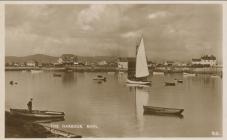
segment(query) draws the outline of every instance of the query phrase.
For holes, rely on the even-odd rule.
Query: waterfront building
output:
[[[58,59],[58,63],[66,65],[72,65],[75,63],[73,62],[77,62],[77,57],[75,55],[71,54],[64,54]]]
[[[215,66],[217,63],[216,57],[212,55],[208,56],[210,55],[205,55],[203,56],[199,59],[197,59],[193,58],[192,61],[192,65],[196,65],[209,66]]]
[[[97,63],[97,64],[101,66],[106,65],[107,65],[107,62],[104,60],[100,61]]]
[[[35,67],[36,66],[36,62],[32,60],[31,60],[27,62],[26,61],[26,66],[31,67]]]
[[[172,61],[167,61],[163,64],[166,66],[173,66],[174,62]]]
[[[124,61],[126,62],[120,61],[116,64],[118,65],[118,69],[127,70],[128,68],[128,62]]]
[[[211,56],[205,55],[206,56],[202,56],[201,59],[201,64],[204,65],[208,65],[212,66],[216,65],[216,57],[212,55]]]
[[[201,59],[199,59],[193,58],[192,61],[192,65],[197,65],[201,64]]]

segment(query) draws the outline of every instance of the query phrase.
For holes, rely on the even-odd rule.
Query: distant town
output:
[[[64,54],[59,57],[54,57],[46,55],[40,54],[36,54],[38,55],[33,55],[25,57],[6,56],[5,65],[5,71],[22,70],[30,70],[34,69],[51,70],[62,71],[70,69],[76,71],[127,71],[129,68],[129,62],[133,62],[135,58],[124,57],[106,57],[102,56],[94,57],[84,57],[78,56],[71,54]],[[156,63],[148,60],[148,64],[149,70],[155,71],[168,72],[186,72],[209,73],[218,73],[222,72],[222,66],[217,64],[217,58],[213,55],[205,55],[198,58],[192,58],[190,63],[188,62],[166,61],[162,63]]]

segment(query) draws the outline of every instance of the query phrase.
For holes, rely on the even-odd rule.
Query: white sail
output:
[[[145,51],[143,39],[143,37],[140,42],[140,44],[137,50],[136,63],[136,71],[135,76],[136,78],[145,77],[149,75],[148,67],[147,62]]]

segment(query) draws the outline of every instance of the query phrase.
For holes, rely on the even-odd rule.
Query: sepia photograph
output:
[[[223,137],[223,4],[205,4],[201,3],[191,4],[158,4],[146,3],[138,4],[134,3],[102,4],[97,3],[75,4],[42,4],[5,4],[5,68],[5,112],[5,138],[120,138],[195,137],[211,137],[219,138]]]

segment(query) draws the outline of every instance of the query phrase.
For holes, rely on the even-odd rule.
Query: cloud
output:
[[[63,53],[72,53],[80,55],[110,55],[121,54],[121,56],[127,56],[134,55],[135,45],[142,32],[147,49],[153,51],[148,51],[148,57],[154,58],[157,57],[164,58],[176,53],[175,57],[178,53],[179,58],[186,59],[182,54],[187,51],[189,55],[195,54],[195,50],[203,50],[197,48],[202,48],[209,51],[221,53],[221,8],[214,5],[156,5],[148,4],[144,5],[128,4],[122,4],[112,5],[113,4],[102,5],[104,4],[94,5],[85,4],[81,5],[74,4],[70,5],[6,5],[6,55],[14,55],[19,56],[45,52],[51,55],[60,55]],[[208,45],[213,47],[209,49]]]
[[[131,31],[124,33],[121,34],[121,37],[126,38],[133,38],[137,37],[142,34],[142,31],[140,30],[136,30],[138,31]]]
[[[172,15],[170,13],[163,11],[158,12],[151,13],[148,15],[148,19],[154,19],[158,18],[162,18]]]
[[[101,17],[104,11],[105,11],[106,5],[91,5],[90,7],[83,10],[79,13],[78,18],[78,22],[80,26],[81,26],[83,30],[91,30],[93,29],[92,24],[93,23],[98,21],[98,19],[99,21]]]
[[[82,30],[87,31],[91,30],[92,31],[96,31],[96,33],[103,32],[111,32],[115,30],[119,27],[121,19],[120,9],[118,6],[110,5],[105,5],[99,4],[101,5],[91,5],[87,8],[82,10],[78,15],[77,22],[79,26],[80,26]]]

